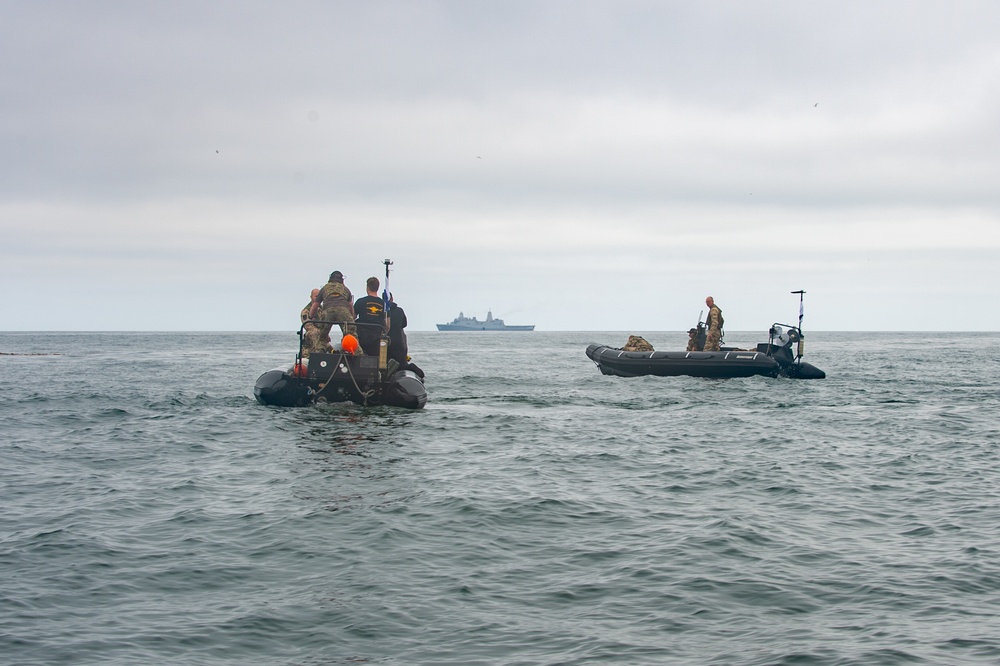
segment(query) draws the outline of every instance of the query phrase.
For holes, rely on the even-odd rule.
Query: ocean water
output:
[[[291,363],[294,333],[0,333],[2,460],[0,476],[0,661],[6,664],[914,664],[994,664],[1000,655],[1000,334],[807,333],[806,359],[829,373],[825,380],[604,377],[583,353],[589,341],[623,345],[627,332],[410,333],[411,354],[427,375],[429,403],[421,412],[342,405],[289,409],[260,406],[252,398],[252,384],[266,369]],[[658,349],[681,348],[684,333],[643,333]],[[728,333],[729,343],[750,344],[762,336]]]

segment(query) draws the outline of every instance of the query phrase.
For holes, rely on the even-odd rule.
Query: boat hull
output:
[[[534,331],[535,325],[507,325],[502,318],[494,318],[490,309],[485,320],[481,321],[474,317],[467,317],[462,313],[449,323],[440,324],[436,324],[438,331]]]
[[[490,326],[485,323],[478,325],[474,325],[436,324],[438,331],[534,331],[535,325],[514,325]]]
[[[266,372],[259,377],[254,387],[254,398],[261,404],[284,407],[298,407],[319,403],[352,402],[367,406],[381,405],[414,409],[422,409],[427,402],[427,392],[420,377],[410,370],[398,370],[388,373],[380,371],[376,357],[341,354],[313,354],[305,370],[298,373],[280,368]]]
[[[711,378],[734,378],[755,376],[807,378],[824,378],[826,373],[808,363],[777,359],[764,351],[724,350],[716,352],[657,351],[647,352],[633,352],[592,343],[586,350],[587,356],[596,364],[603,374],[624,377],[651,376],[687,376]]]

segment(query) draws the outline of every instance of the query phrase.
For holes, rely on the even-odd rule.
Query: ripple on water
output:
[[[925,354],[928,336],[865,334],[865,352],[853,355],[858,334],[812,334],[813,361],[829,373],[822,383],[754,378],[733,381],[604,377],[582,354],[588,341],[602,334],[539,333],[530,347],[512,336],[461,337],[415,332],[409,344],[428,375],[430,403],[420,412],[338,405],[298,410],[258,406],[250,395],[255,376],[290,359],[295,334],[126,334],[110,340],[100,333],[26,338],[0,334],[4,347],[38,345],[64,354],[56,358],[2,357],[8,388],[0,398],[0,418],[5,430],[2,496],[0,648],[11,663],[183,663],[724,664],[996,663],[1000,658],[994,618],[1000,586],[1000,507],[996,377],[1000,346],[996,336],[949,342],[951,359],[979,358],[964,369]],[[539,354],[552,361],[540,373]]]

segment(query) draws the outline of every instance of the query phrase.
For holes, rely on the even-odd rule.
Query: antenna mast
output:
[[[804,314],[804,310],[803,297],[806,292],[803,290],[796,290],[789,293],[800,295],[800,303],[798,323],[799,335],[799,339],[797,347],[797,360],[801,359],[804,352],[804,335],[802,332],[802,322]]]

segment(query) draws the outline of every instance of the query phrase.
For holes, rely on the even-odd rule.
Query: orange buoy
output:
[[[343,349],[349,353],[354,354],[357,350],[359,346],[359,341],[355,336],[351,334],[346,334],[342,339],[341,343]]]
[[[301,362],[296,362],[292,369],[291,376],[298,377],[306,377],[308,373],[307,367]]]

